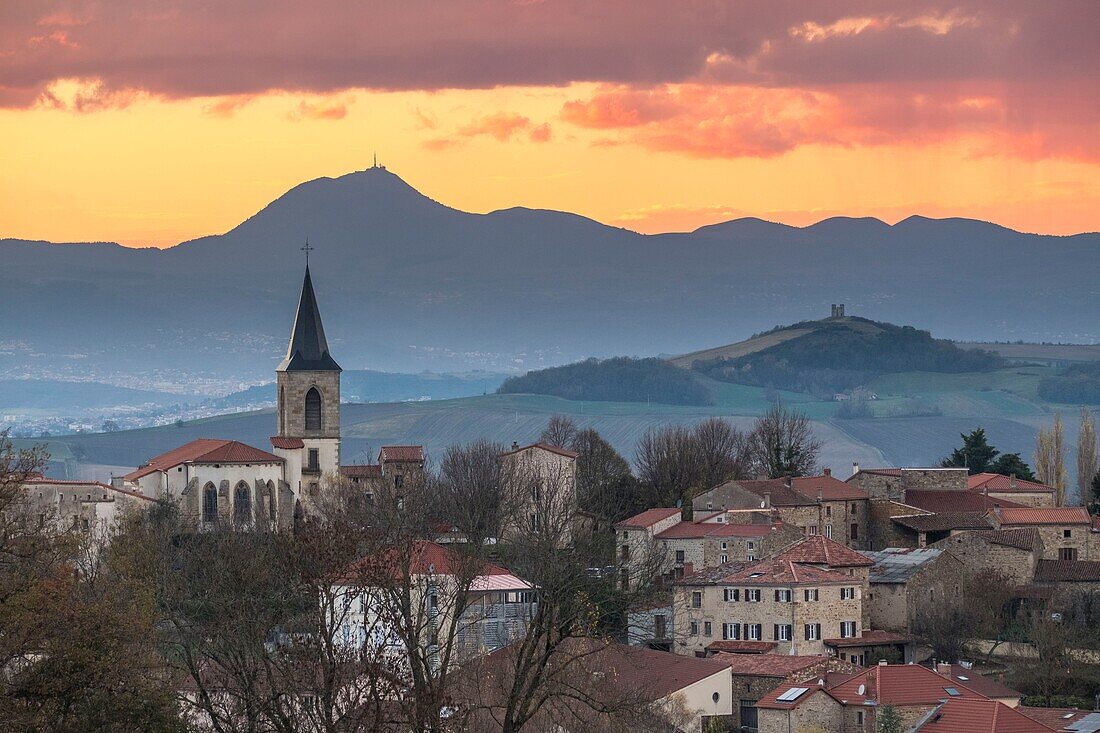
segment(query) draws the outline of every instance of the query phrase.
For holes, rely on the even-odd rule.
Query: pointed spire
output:
[[[343,371],[330,355],[311,279],[308,263],[305,272],[301,295],[286,357],[277,367],[277,371]]]

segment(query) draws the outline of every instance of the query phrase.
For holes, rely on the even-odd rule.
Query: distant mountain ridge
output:
[[[132,368],[137,353],[143,368],[175,367],[267,375],[284,351],[302,264],[298,249],[307,237],[314,246],[313,275],[333,352],[344,367],[393,371],[528,370],[594,356],[688,351],[708,343],[731,342],[774,325],[822,317],[832,302],[845,302],[850,312],[889,322],[920,323],[947,339],[1100,341],[1100,233],[1064,237],[1024,234],[976,220],[910,218],[891,226],[874,219],[833,218],[802,228],[744,218],[683,233],[643,235],[567,213],[516,207],[479,215],[463,212],[426,197],[391,172],[379,168],[301,183],[225,234],[198,238],[165,250],[123,248],[113,243],[59,244],[0,239],[6,297],[0,301],[6,341],[22,342],[58,361],[77,351],[101,368]],[[0,349],[0,369],[23,357]]]

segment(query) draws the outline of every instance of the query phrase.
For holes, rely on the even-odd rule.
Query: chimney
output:
[[[878,662],[879,667],[880,666],[887,666],[888,662],[884,659],[880,659]]]
[[[823,475],[827,477],[831,477],[831,467],[827,467],[823,469]]]
[[[935,671],[942,676],[950,678],[952,665],[947,663],[942,662],[938,662],[935,666]]]
[[[771,491],[764,491],[763,496],[764,508],[771,508]]]
[[[1012,474],[1010,480],[1010,484],[1012,489],[1016,489],[1017,487],[1017,478],[1015,474]]]
[[[859,473],[860,469],[859,463],[857,462],[853,462],[852,467],[853,472],[853,476],[858,473]]]
[[[518,450],[520,446],[519,446],[518,442],[514,441],[513,440],[511,448],[513,451]]]

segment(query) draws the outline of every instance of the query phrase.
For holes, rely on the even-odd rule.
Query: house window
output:
[[[1078,557],[1077,548],[1066,547],[1064,548],[1060,548],[1059,553],[1059,560],[1065,560],[1076,561]]]
[[[723,640],[741,640],[740,624],[736,623],[723,623]]]
[[[811,525],[807,528],[809,536],[816,536],[818,533],[818,525]]]
[[[864,723],[864,711],[856,711],[856,724],[862,726]]]
[[[307,469],[311,471],[319,471],[319,449],[313,448],[308,449],[308,460]]]
[[[537,532],[539,529],[539,517],[537,513],[532,513],[529,518],[531,530]]]
[[[620,557],[621,555],[621,560],[626,561],[630,560],[630,545],[622,545],[621,550]]]
[[[667,636],[667,618],[662,614],[654,616],[654,636],[658,639],[665,639]]]
[[[402,474],[394,475],[394,487],[399,490],[403,488],[404,480],[405,476]]]
[[[727,562],[728,562],[728,555],[724,553],[720,555],[720,563],[723,564]]]
[[[792,600],[792,593],[791,589],[775,589],[775,602],[790,603]]]
[[[855,597],[855,587],[841,587],[841,600],[853,600]]]
[[[202,512],[203,522],[208,523],[213,523],[217,521],[218,510],[217,503],[217,490],[212,483],[208,483],[203,491],[203,501]]]
[[[679,564],[683,564],[685,560],[685,550],[675,550],[675,562]]]
[[[708,637],[712,637],[712,622],[708,621],[704,621],[704,636]]]
[[[853,541],[858,539],[858,523],[852,523],[850,530],[850,536]]]
[[[855,621],[845,621],[840,623],[840,634],[841,638],[851,638],[856,636]]]
[[[313,386],[307,393],[305,397],[305,429],[308,431],[320,431],[322,428],[322,403],[319,391]]]
[[[690,621],[690,636],[698,636],[699,632],[698,622],[694,621]]]
[[[702,591],[693,591],[691,597],[691,608],[701,608],[702,595]]]
[[[827,517],[831,517],[831,507],[830,505],[826,505],[825,510],[825,516]]]
[[[726,602],[735,602],[740,600],[740,589],[734,588],[723,588],[723,600]]]
[[[773,632],[775,642],[776,641],[791,641],[792,635],[792,626],[789,624],[775,624]]]
[[[1071,538],[1072,536],[1072,530],[1070,529],[1064,529],[1063,532],[1063,537],[1066,538]]]
[[[804,624],[804,632],[805,640],[815,641],[820,639],[820,624]]]
[[[629,576],[629,571],[624,567],[620,572],[620,586],[622,590],[629,590],[630,583]]]
[[[804,589],[804,601],[809,602],[814,602],[818,601],[819,597],[819,590],[815,588],[816,589]]]
[[[761,590],[758,588],[754,588],[750,589],[745,589],[745,598],[746,602],[760,602],[761,598]]]
[[[825,528],[825,536],[830,539],[833,537],[833,529],[831,524],[826,524],[824,530]]]
[[[721,549],[724,553],[728,549],[727,542],[721,542]]]
[[[745,635],[747,640],[758,641],[762,640],[762,624],[745,624]]]

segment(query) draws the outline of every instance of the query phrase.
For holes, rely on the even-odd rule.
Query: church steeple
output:
[[[286,356],[277,368],[277,372],[308,371],[342,371],[340,367],[330,355],[307,263],[295,320]]]

